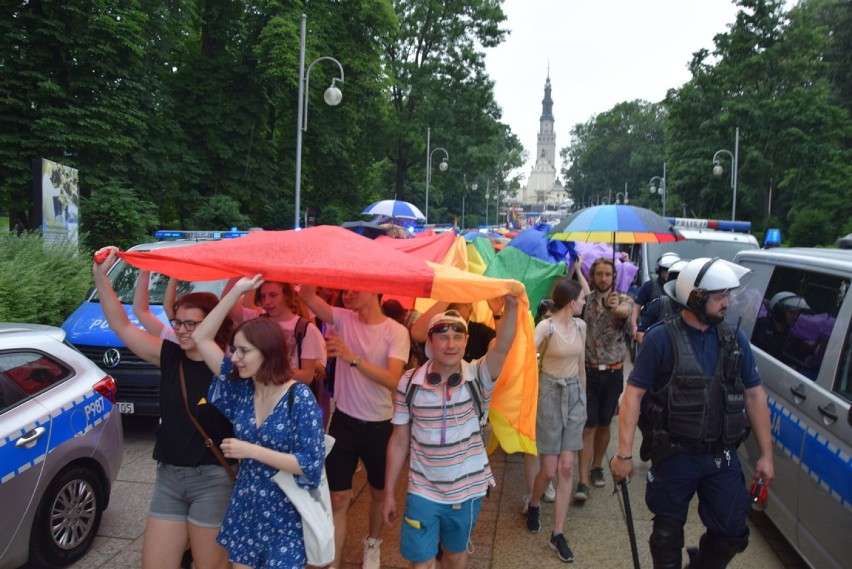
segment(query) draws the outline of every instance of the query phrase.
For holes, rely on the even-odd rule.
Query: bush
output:
[[[252,224],[250,219],[240,212],[240,204],[232,198],[222,195],[217,195],[203,201],[198,207],[196,211],[190,218],[188,222],[189,229],[196,230],[227,230],[233,227],[248,229]]]
[[[0,236],[0,321],[36,323],[58,326],[74,311],[81,302],[92,283],[91,266],[91,256],[80,254],[78,248],[70,243],[45,243],[38,233],[24,233],[20,238],[11,233]]]
[[[89,198],[83,198],[81,202],[80,227],[83,250],[92,252],[106,245],[116,245],[123,251],[140,243],[152,241],[150,234],[158,225],[157,209],[154,204],[140,199],[134,190],[114,186],[103,188]]]

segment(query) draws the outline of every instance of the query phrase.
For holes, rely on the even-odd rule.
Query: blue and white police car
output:
[[[118,387],[118,405],[120,413],[153,416],[159,416],[159,369],[134,355],[110,329],[99,302],[97,292],[92,288],[83,303],[61,324],[69,342],[98,365],[107,370],[116,380]],[[202,241],[239,237],[248,233],[244,231],[215,232],[211,231],[159,231],[154,236],[164,241],[136,245],[130,251],[152,251],[164,248],[190,246]],[[109,275],[112,285],[131,322],[142,327],[133,313],[132,304],[139,270],[120,260],[110,270]],[[149,304],[151,312],[168,325],[168,320],[162,304],[169,277],[152,272],[149,284]],[[191,292],[212,292],[219,297],[227,281],[219,280],[206,282],[179,282],[177,294],[181,295]]]
[[[68,565],[83,557],[95,538],[122,461],[123,434],[120,416],[115,407],[116,386],[114,380],[64,341],[65,333],[58,327],[0,322],[0,503],[3,511],[0,517],[0,569],[16,568],[29,561],[31,567],[60,567]]]
[[[737,296],[726,318],[734,326],[739,324],[750,338],[759,370],[768,395],[774,447],[775,479],[769,490],[766,514],[813,568],[850,568],[848,539],[852,532],[852,339],[852,250],[796,248],[774,248],[760,251],[741,251],[734,261],[754,271],[747,287]],[[752,468],[758,456],[757,447],[752,436],[740,448],[745,470]],[[746,472],[746,479],[751,481],[751,472]]]

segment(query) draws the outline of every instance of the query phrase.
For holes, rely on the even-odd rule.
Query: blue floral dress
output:
[[[301,568],[306,564],[301,517],[286,495],[272,479],[279,470],[258,461],[248,459],[242,460],[232,499],[217,539],[218,543],[229,550],[228,560],[254,567]],[[319,484],[324,464],[324,438],[320,410],[308,386],[300,383],[293,384],[290,389],[294,394],[285,393],[260,427],[256,427],[253,399],[255,382],[248,380],[228,380],[225,372],[231,362],[223,362],[223,373],[211,383],[208,398],[233,424],[236,438],[271,449],[294,454],[305,474],[293,476],[299,486],[316,488]]]

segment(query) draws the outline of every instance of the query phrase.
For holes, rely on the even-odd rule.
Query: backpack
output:
[[[464,381],[463,383],[468,386],[472,402],[479,418],[479,426],[481,431],[486,426],[488,417],[488,409],[483,409],[481,387],[478,381]],[[410,423],[413,418],[410,412],[411,404],[415,395],[419,385],[413,383],[413,376],[423,367],[421,366],[412,371],[408,377],[408,383],[405,393],[405,399],[406,405],[409,409]]]

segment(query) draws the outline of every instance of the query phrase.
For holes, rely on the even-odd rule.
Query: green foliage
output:
[[[94,251],[106,245],[114,245],[123,250],[143,242],[151,241],[150,232],[157,228],[158,220],[154,204],[141,200],[134,190],[109,185],[88,198],[81,198],[81,208],[80,223],[84,251]]]
[[[77,308],[91,284],[91,256],[80,254],[75,246],[69,243],[54,243],[46,244],[40,236],[34,233],[26,233],[19,237],[9,234],[0,235],[0,321],[38,323],[58,326]]]
[[[188,221],[188,229],[197,230],[225,230],[234,227],[243,230],[248,229],[252,224],[249,218],[240,212],[240,204],[232,198],[222,195],[218,195],[203,201]]]

